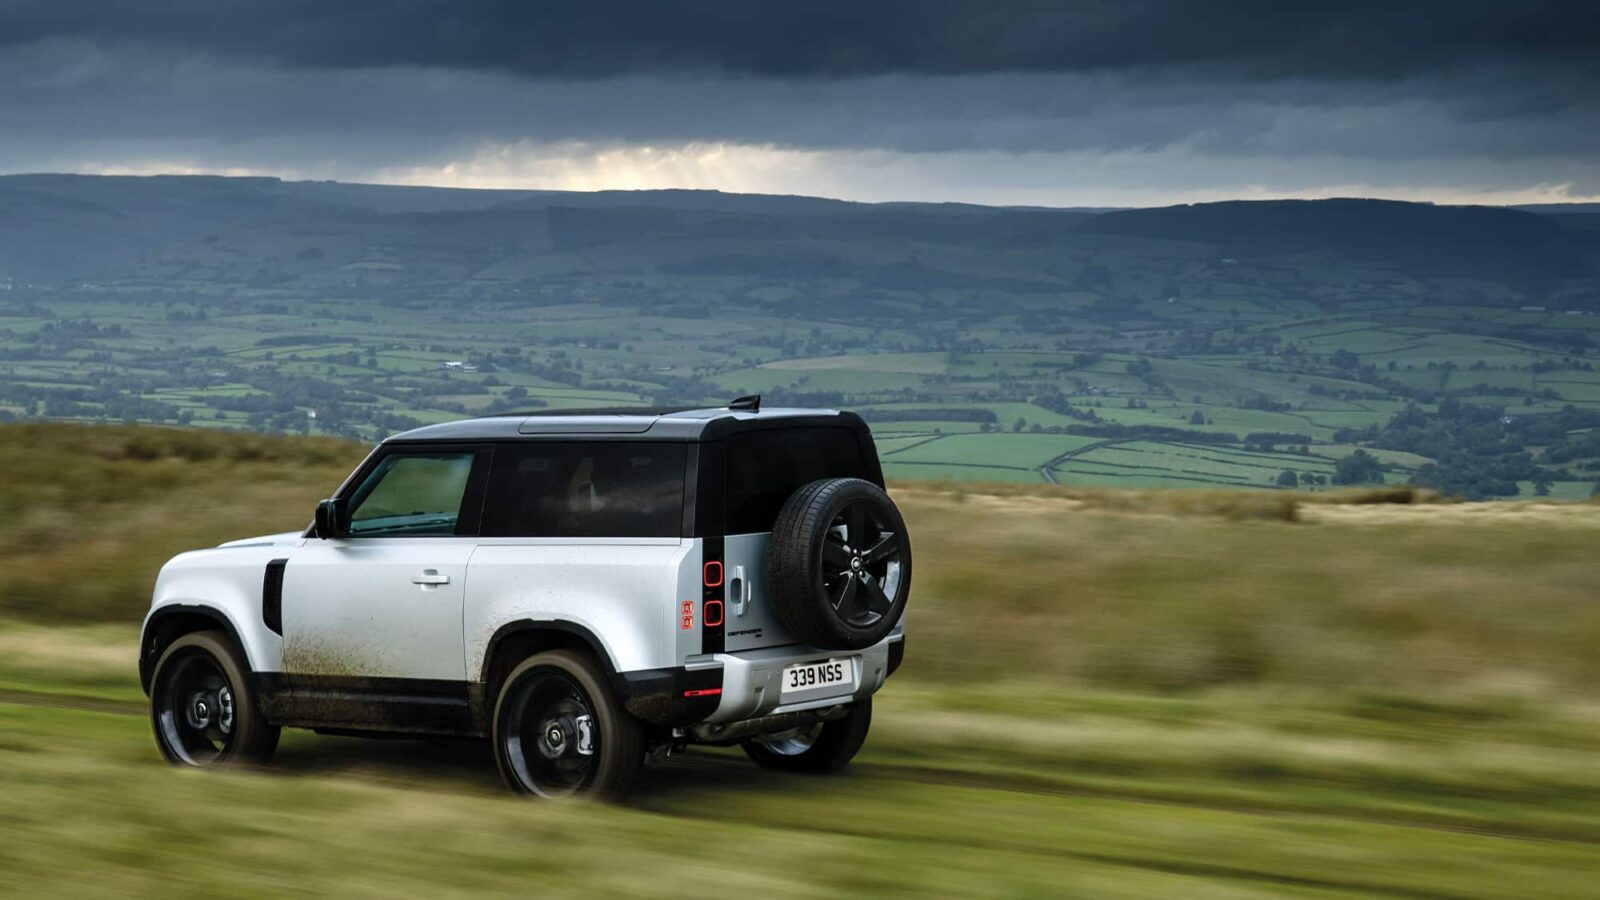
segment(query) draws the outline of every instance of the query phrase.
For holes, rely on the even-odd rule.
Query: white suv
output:
[[[912,554],[901,515],[886,494],[870,430],[854,414],[820,410],[762,410],[755,396],[722,408],[501,415],[419,428],[384,441],[331,498],[320,503],[309,530],[254,538],[178,555],[161,570],[141,636],[140,672],[159,749],[172,762],[194,765],[269,759],[283,725],[329,733],[470,735],[491,738],[502,775],[516,791],[543,796],[624,794],[648,753],[695,743],[740,745],[764,767],[794,771],[836,771],[858,751],[870,725],[872,696],[902,660]]]

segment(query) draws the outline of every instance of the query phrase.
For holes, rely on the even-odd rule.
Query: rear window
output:
[[[769,532],[782,505],[797,488],[817,479],[840,477],[871,478],[857,433],[851,429],[821,427],[765,430],[738,433],[731,437],[728,448],[726,510],[727,534]]]
[[[532,441],[499,445],[492,466],[480,534],[487,536],[582,537],[678,537],[682,530],[684,479],[687,451],[686,444],[657,442],[607,442],[575,443]]]

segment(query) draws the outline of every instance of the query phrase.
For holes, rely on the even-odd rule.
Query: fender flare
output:
[[[148,697],[155,665],[158,660],[157,648],[152,636],[163,621],[181,615],[197,615],[214,621],[226,634],[249,668],[253,669],[246,648],[234,623],[223,611],[213,607],[185,604],[172,604],[159,607],[146,619],[141,630],[138,668],[141,688]]]
[[[605,670],[608,679],[614,687],[621,687],[622,681],[614,661],[596,634],[585,626],[567,620],[557,619],[518,619],[502,625],[495,631],[486,645],[478,681],[487,684],[495,655],[503,639],[515,634],[530,631],[554,631],[574,636],[587,645]]]

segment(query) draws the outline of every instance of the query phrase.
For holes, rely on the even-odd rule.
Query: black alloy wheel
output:
[[[644,761],[644,736],[640,724],[630,716],[615,697],[602,670],[590,654],[572,650],[555,650],[533,655],[511,671],[503,683],[495,707],[492,736],[497,764],[508,786],[519,793],[551,799],[587,796],[618,800],[629,789]]]
[[[235,761],[265,763],[276,749],[280,730],[266,721],[258,709],[246,667],[229,639],[220,632],[199,632],[181,636],[164,651],[156,667],[151,686],[151,721],[157,744],[164,757],[173,764],[204,767]]]
[[[821,561],[822,577],[832,608],[842,621],[856,628],[871,629],[890,612],[902,573],[902,536],[884,522],[878,505],[863,499],[845,505],[832,520],[822,545]]]
[[[596,732],[594,716],[582,689],[573,679],[557,671],[547,670],[522,679],[508,698],[508,728],[505,735],[507,757],[519,781],[535,794],[544,797],[564,797],[577,793],[592,780],[600,739]]]
[[[232,739],[235,720],[235,704],[232,690],[216,661],[199,649],[190,648],[171,661],[172,670],[164,680],[158,705],[158,723],[164,739],[183,763],[197,766],[211,764],[224,756]]]

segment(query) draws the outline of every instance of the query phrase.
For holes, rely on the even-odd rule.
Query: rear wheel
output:
[[[504,681],[496,705],[493,726],[493,743],[498,767],[507,784],[516,792],[547,798],[588,796],[610,800],[620,799],[632,785],[644,761],[644,738],[641,726],[626,711],[613,695],[597,662],[588,654],[567,649],[536,654],[517,666]]]
[[[269,761],[279,740],[280,729],[266,721],[259,709],[254,689],[247,675],[247,667],[230,640],[222,632],[208,631],[184,635],[173,642],[160,657],[153,675],[151,689],[151,721],[156,742],[164,757],[172,764],[205,767],[236,762],[260,764]]]
[[[871,698],[865,698],[850,705],[848,714],[844,717],[770,739],[747,741],[742,746],[746,754],[760,766],[777,771],[823,774],[839,771],[855,756],[865,741],[871,723]]]

